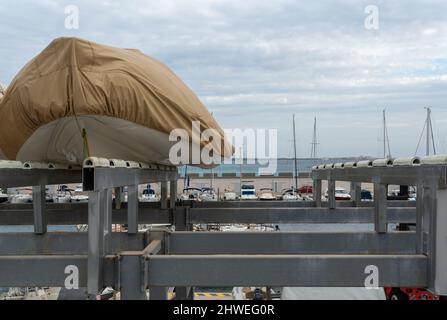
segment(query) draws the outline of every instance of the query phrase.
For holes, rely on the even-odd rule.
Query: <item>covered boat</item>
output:
[[[192,121],[199,121],[201,133],[206,129],[215,129],[221,138],[211,143],[220,145],[220,157],[231,156],[233,149],[225,140],[223,131],[199,99],[168,67],[136,50],[115,48],[76,38],[58,38],[27,64],[14,78],[0,102],[0,159],[80,164],[87,156],[130,160],[142,162],[169,164],[169,150],[177,141],[169,141],[169,135],[173,129],[184,129],[189,135],[191,144],[202,147],[210,143],[192,135]],[[194,164],[205,166],[203,162]]]

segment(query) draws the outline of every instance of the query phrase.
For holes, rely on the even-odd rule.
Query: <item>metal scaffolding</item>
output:
[[[81,169],[0,169],[0,187],[33,186],[33,204],[0,204],[0,225],[34,225],[34,232],[0,233],[0,287],[64,286],[67,277],[66,266],[76,266],[79,271],[79,287],[86,287],[89,295],[93,298],[107,285],[121,292],[121,299],[167,299],[168,288],[176,287],[176,299],[192,299],[195,286],[269,286],[363,287],[365,283],[365,267],[373,265],[380,269],[379,287],[425,287],[439,295],[447,295],[447,165],[313,168],[314,201],[288,202],[244,202],[176,203],[178,173],[176,167],[129,168],[85,166]],[[372,223],[376,228],[372,232],[192,232],[193,224],[236,224],[347,223]],[[90,203],[45,204],[45,185],[82,182]],[[417,186],[417,202],[401,201],[387,201],[387,188],[389,184]],[[161,182],[161,203],[138,203],[138,184]],[[353,202],[335,202],[335,181],[351,181]],[[47,225],[65,225],[88,224],[88,232],[47,232]],[[360,196],[362,182],[374,183],[374,202],[362,202]],[[416,231],[388,232],[388,223],[416,223]],[[137,224],[165,224],[173,227],[139,232]],[[329,180],[328,201],[322,201],[322,180]],[[127,224],[128,232],[112,232],[112,224]],[[128,202],[122,204],[120,187],[128,186]],[[168,203],[168,181],[170,185],[170,199]],[[112,201],[112,189],[116,197]]]

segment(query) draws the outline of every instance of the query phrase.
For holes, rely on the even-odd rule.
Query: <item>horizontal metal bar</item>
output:
[[[302,223],[310,224],[315,223],[373,223],[374,219],[374,208],[339,208],[335,209],[319,208],[211,208],[193,208],[189,210],[189,219],[188,223],[195,224],[220,223],[269,223],[273,224]],[[388,223],[414,223],[416,220],[415,216],[416,208],[388,208]]]
[[[416,254],[416,234],[412,232],[393,232],[386,234],[377,234],[373,232],[360,233],[354,232],[325,233],[317,232],[173,232],[168,234],[169,254]]]
[[[427,283],[427,260],[426,256],[392,255],[377,255],[373,256],[357,255],[338,256],[334,255],[267,255],[239,256],[223,255],[201,256],[175,255],[171,256],[151,256],[146,271],[149,286],[200,286],[209,287],[216,286],[220,287],[243,286],[281,286],[332,287],[364,287],[367,275],[364,270],[371,265],[378,267],[379,272],[379,287],[425,287]]]
[[[87,282],[87,275],[86,271],[87,267],[87,256],[71,255],[32,256],[25,256],[0,256],[0,287],[28,287],[39,286],[64,287],[66,277],[70,274],[66,273],[66,266],[76,266],[79,271],[79,287],[85,287]]]
[[[47,255],[51,254],[60,255],[64,254],[79,255],[87,254],[88,248],[88,236],[86,232],[49,232],[42,235],[37,235],[33,233],[0,233],[0,256],[9,255]],[[138,251],[144,249],[145,237],[145,233],[140,233],[133,235],[129,235],[126,233],[117,232],[112,234],[112,253],[118,253],[122,251]]]
[[[314,170],[312,173],[312,178],[318,180],[329,180],[359,182],[368,182],[372,183],[378,179],[382,183],[386,184],[409,185],[426,184],[432,181],[439,182],[439,185],[445,187],[447,179],[447,166],[443,165],[435,165],[433,166],[421,166],[383,167],[361,168],[341,168]]]
[[[196,208],[285,208],[311,208],[316,206],[314,201],[236,201],[200,202],[190,201],[191,207]],[[374,201],[364,201],[360,202],[359,206],[356,206],[353,201],[338,201],[336,206],[342,208],[346,207],[374,207]],[[416,201],[387,201],[387,207],[416,207]],[[327,208],[327,201],[322,201],[322,206]]]
[[[88,203],[71,203],[67,204],[46,204],[47,221],[49,225],[66,225],[87,224],[88,220]],[[0,225],[33,225],[33,213],[32,204],[0,204]],[[139,208],[139,223],[144,224],[172,224],[172,215],[168,209],[163,210],[159,208],[159,204],[155,203],[140,203]],[[127,204],[122,204],[121,209],[113,209],[112,219],[114,224],[127,224]]]
[[[189,223],[317,223],[373,223],[373,208],[338,208],[332,211],[325,208],[191,208],[189,212]],[[88,207],[86,203],[75,203],[71,204],[47,204],[48,224],[53,225],[87,224],[88,218]],[[33,225],[32,205],[0,205],[0,225]],[[172,213],[168,210],[163,210],[156,206],[140,203],[139,208],[139,224],[172,224]],[[415,223],[415,208],[394,208],[388,208],[389,223]],[[127,224],[127,207],[124,203],[121,209],[113,209],[113,224]]]
[[[82,170],[50,169],[0,169],[0,187],[6,188],[25,187],[29,186],[62,184],[75,183],[80,183],[82,180]]]
[[[83,191],[98,191],[103,189],[116,187],[136,185],[153,182],[168,181],[176,180],[178,177],[178,172],[176,167],[172,167],[168,170],[142,169],[116,168],[84,168],[82,176],[83,186]]]

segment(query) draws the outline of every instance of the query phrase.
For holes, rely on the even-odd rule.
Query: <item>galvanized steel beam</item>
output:
[[[304,223],[308,224],[343,223],[374,223],[374,208],[339,208],[331,210],[326,208],[226,208],[220,209],[192,208],[188,210],[188,223],[193,224],[222,223],[222,224],[241,223],[250,223],[293,224]],[[387,210],[389,223],[415,223],[415,208],[388,208]]]
[[[379,271],[379,287],[425,287],[427,283],[427,260],[426,256],[408,255],[277,255],[255,255],[251,256],[243,255],[214,255],[210,256],[194,255],[173,255],[171,256],[154,256],[150,258],[146,275],[149,286],[202,286],[206,287],[251,286],[266,286],[347,287],[364,287],[366,278],[370,274],[366,272],[368,266],[376,266]]]
[[[243,254],[416,254],[416,232],[393,232],[383,235],[372,232],[342,232],[338,233],[324,232],[173,232],[168,234],[169,254],[232,254],[236,255]]]
[[[82,181],[82,171],[74,169],[0,169],[0,187],[11,188],[33,186],[52,185],[61,184],[78,183]]]

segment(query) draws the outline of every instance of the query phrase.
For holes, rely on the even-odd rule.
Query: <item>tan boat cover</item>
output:
[[[218,130],[222,138],[221,143],[228,148],[222,148],[221,156],[231,155],[233,150],[229,143],[225,144],[223,131],[199,99],[168,67],[136,50],[115,48],[76,38],[58,38],[53,41],[38,55],[23,67],[10,84],[6,93],[0,103],[0,152],[8,159],[15,160],[19,151],[27,140],[38,128],[61,118],[88,115],[108,116],[129,121],[136,124],[168,134],[175,128],[186,129],[191,138],[191,121],[196,120],[201,122],[201,131],[210,128]],[[207,143],[200,142],[202,148]]]

